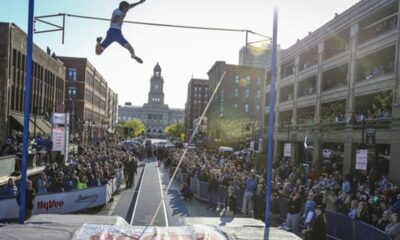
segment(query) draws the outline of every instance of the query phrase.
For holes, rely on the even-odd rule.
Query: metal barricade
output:
[[[355,226],[354,231],[355,236],[354,239],[357,240],[390,240],[391,238],[384,232],[368,224],[361,221],[355,220],[357,221],[354,221]]]
[[[353,239],[354,232],[354,226],[353,222],[348,216],[337,213],[326,211],[325,214],[327,223],[326,225],[326,229],[327,235],[331,236],[335,238],[346,240],[349,239]]]

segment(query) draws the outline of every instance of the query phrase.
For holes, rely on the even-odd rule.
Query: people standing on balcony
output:
[[[18,190],[15,184],[14,178],[10,177],[12,178],[9,178],[7,184],[1,189],[0,190],[0,199],[12,198],[17,196],[18,192]]]

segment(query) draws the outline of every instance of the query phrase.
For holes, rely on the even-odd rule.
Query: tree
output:
[[[164,129],[164,133],[165,131],[166,135],[176,137],[181,137],[181,135],[185,133],[185,129],[183,124],[178,123],[174,123],[169,125]]]
[[[145,128],[144,124],[138,119],[131,119],[133,120],[121,121],[118,124],[118,126],[123,129],[128,129],[128,135],[132,137],[136,137],[142,134],[143,131],[144,133]]]

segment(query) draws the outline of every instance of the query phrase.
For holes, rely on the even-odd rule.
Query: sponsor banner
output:
[[[17,219],[19,215],[19,206],[18,206],[16,198],[12,198],[10,199],[5,199],[0,201],[0,219],[4,220],[9,219]]]
[[[223,232],[215,227],[195,225],[191,226],[171,227],[136,227],[131,226],[127,227],[121,226],[102,225],[84,224],[81,229],[77,231],[77,236],[76,234],[74,240],[112,239],[161,239],[171,239],[194,240],[200,239],[207,240],[227,240]]]
[[[58,124],[62,125],[66,124],[66,113],[53,113],[53,119],[52,123],[55,125]]]
[[[37,195],[34,202],[33,214],[50,214],[71,213],[98,206],[104,205],[109,202],[115,192],[120,186],[122,178],[122,169],[119,169],[115,178],[111,179],[105,186],[86,188],[88,189],[59,193],[52,193],[41,195]],[[9,219],[17,219],[19,215],[19,207],[15,197],[10,199],[6,199],[0,200],[0,220]],[[119,173],[121,177],[117,177]]]
[[[368,156],[368,150],[364,149],[358,149],[356,153],[356,164],[355,169],[358,170],[367,170]]]
[[[52,129],[52,133],[53,151],[59,151],[63,153],[61,154],[64,154],[65,140],[65,131],[64,127],[58,127]]]
[[[284,146],[284,157],[291,157],[291,144],[289,143],[285,143]]]
[[[35,200],[35,205],[33,211],[34,214],[64,213],[68,213],[75,212],[86,209],[106,204],[106,185],[104,186],[89,188],[83,190],[52,194],[38,195]]]

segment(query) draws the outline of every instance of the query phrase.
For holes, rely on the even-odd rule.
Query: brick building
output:
[[[208,90],[208,80],[200,79],[196,79],[192,78],[189,83],[188,86],[187,100],[185,106],[185,126],[186,132],[190,134],[194,130],[195,126],[194,121],[200,117],[204,110],[207,104],[209,99]],[[198,129],[201,130],[203,129]]]
[[[71,119],[70,130],[71,135],[75,134],[76,139],[86,142],[89,142],[104,138],[108,132],[112,132],[116,124],[118,97],[109,87],[107,82],[93,65],[85,58],[64,57],[58,57],[58,59],[63,62],[66,68],[65,75],[66,82],[65,93],[65,104],[66,110],[70,112]]]
[[[250,120],[251,126],[246,126],[249,128],[258,129],[261,122],[262,122],[263,110],[262,112],[264,89],[264,78],[265,72],[263,68],[259,68],[247,66],[243,66],[228,64],[222,61],[217,61],[208,72],[209,80],[209,88],[208,95],[211,96],[224,72],[226,73],[218,90],[210,105],[210,107],[207,113],[207,120],[208,134],[211,139],[218,138],[218,130],[211,125],[214,124],[220,119],[231,119],[246,118]],[[258,134],[253,131],[252,138],[257,138]],[[257,126],[253,125],[257,123]]]
[[[27,43],[27,35],[17,25],[10,23],[0,23],[0,116],[0,144],[5,139],[5,135],[9,134],[11,130],[22,131],[23,125],[24,93],[25,89],[25,63]],[[30,126],[29,131],[32,135],[40,132],[46,135],[50,135],[51,131],[51,125],[49,121],[49,117],[64,100],[65,70],[63,63],[54,58],[34,44],[33,51],[32,92]]]

